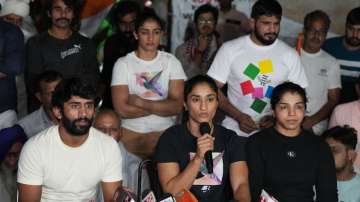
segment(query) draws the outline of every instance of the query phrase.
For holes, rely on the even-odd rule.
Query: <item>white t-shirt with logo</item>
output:
[[[290,81],[298,84],[303,87],[307,87],[307,80],[298,55],[293,49],[280,40],[276,40],[273,44],[266,46],[260,46],[256,44],[251,40],[249,35],[224,43],[218,52],[207,74],[216,80],[223,83],[228,83],[228,90],[227,94],[229,100],[238,110],[251,116],[254,121],[258,123],[261,118],[265,115],[270,115],[270,100],[273,88],[286,81]],[[238,122],[227,115],[222,124],[227,128],[235,131],[238,135],[246,137],[250,135],[240,130]]]
[[[158,51],[156,58],[150,61],[146,61],[141,59],[136,56],[135,52],[132,52],[121,58],[115,63],[112,76],[111,86],[123,85],[127,85],[129,90],[129,94],[135,94],[144,99],[151,100],[167,100],[170,80],[185,80],[186,78],[185,74],[180,62],[172,55],[162,51]],[[141,133],[146,133],[156,131],[161,131],[175,124],[176,117],[174,116],[164,117],[152,114],[147,116],[129,119],[122,119],[122,127],[126,128],[133,131]]]
[[[307,107],[307,111],[306,115],[310,116],[314,114],[320,110],[322,106],[326,104],[328,100],[328,90],[330,89],[341,88],[340,73],[340,68],[335,58],[331,56],[322,50],[314,54],[308,53],[301,48],[301,61],[303,65],[309,85],[306,89],[308,100]],[[313,130],[316,134],[320,134],[326,130],[328,126],[328,120],[324,120],[313,126]]]
[[[80,147],[70,147],[64,144],[60,137],[59,130],[59,126],[52,126],[28,140],[22,150],[19,161],[18,177],[17,182],[29,185],[41,185],[42,189],[41,202],[66,201],[87,201],[95,201],[96,193],[96,185],[100,182],[114,182],[122,180],[122,161],[119,147],[116,141],[112,138],[93,128],[90,128],[89,135],[85,142]]]

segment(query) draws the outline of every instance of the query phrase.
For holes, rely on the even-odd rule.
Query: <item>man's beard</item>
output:
[[[266,39],[259,33],[257,29],[255,29],[254,32],[254,34],[257,40],[259,41],[264,45],[270,45],[274,43],[278,36],[278,33],[268,33],[264,34],[265,36],[268,35],[274,35],[276,36],[272,39]]]
[[[81,118],[73,120],[68,119],[63,113],[62,118],[63,116],[62,121],[64,127],[69,134],[73,136],[80,136],[84,135],[88,133],[90,128],[93,121],[93,118],[90,119],[86,118]],[[85,121],[88,123],[85,125],[77,126],[76,123],[81,121]]]
[[[355,37],[349,37],[345,36],[345,40],[347,44],[353,47],[357,47],[360,46],[360,39],[359,39]]]

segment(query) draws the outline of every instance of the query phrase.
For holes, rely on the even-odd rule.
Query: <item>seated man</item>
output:
[[[122,157],[122,169],[123,183],[122,181],[123,186],[130,189],[136,193],[137,191],[137,184],[138,180],[137,179],[138,167],[141,161],[141,159],[135,155],[127,151],[123,145],[120,140],[122,134],[120,128],[120,122],[121,124],[120,117],[113,110],[107,109],[102,109],[97,112],[93,125],[97,129],[112,137],[118,142]],[[150,188],[150,184],[149,180],[147,176],[142,178],[142,189],[146,189]]]
[[[121,157],[120,150],[117,143],[110,137],[91,127],[95,111],[95,106],[96,90],[90,83],[78,78],[63,79],[57,86],[52,96],[52,107],[54,114],[60,123],[41,132],[27,141],[20,156],[17,182],[19,191],[19,201],[95,201],[96,195],[96,186],[101,182],[102,188],[104,195],[104,201],[111,201],[117,188],[121,185],[120,181],[122,180],[121,167],[122,162]]]
[[[17,191],[16,182],[17,169],[19,156],[23,145],[27,138],[22,130],[17,128],[8,128],[3,130],[8,132],[5,133],[14,137],[14,139],[10,141],[7,141],[2,138],[0,140],[1,142],[0,147],[6,147],[5,155],[0,157],[0,196],[1,202],[11,202],[16,201],[16,196]],[[9,144],[5,145],[2,144]]]
[[[350,202],[356,202],[360,201],[360,194],[359,190],[360,184],[360,175],[354,172],[353,163],[355,159],[356,155],[355,149],[357,142],[357,138],[355,129],[345,126],[343,127],[337,126],[324,132],[323,136],[329,145],[332,151],[335,161],[336,170],[337,178],[337,184],[339,201]]]
[[[19,120],[17,124],[21,126],[24,130],[26,135],[29,137],[33,136],[45,129],[58,123],[58,121],[54,115],[52,111],[51,102],[51,96],[54,91],[56,86],[62,79],[62,75],[56,71],[48,70],[39,75],[37,80],[37,84],[36,97],[39,101],[42,104],[40,108],[30,114]]]

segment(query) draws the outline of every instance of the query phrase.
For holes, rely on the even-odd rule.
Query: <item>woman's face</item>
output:
[[[211,122],[215,115],[217,108],[218,105],[217,94],[207,83],[200,83],[195,85],[191,92],[187,95],[186,102],[186,106],[189,113],[189,120],[190,124],[198,124],[202,122]]]
[[[305,105],[304,101],[300,95],[298,93],[294,92],[286,92],[281,98],[279,102],[275,105],[275,110],[274,108],[273,114],[276,120],[275,128],[281,133],[285,135],[296,135],[300,132],[301,128],[301,124],[304,117],[305,111]]]
[[[150,20],[146,20],[142,26],[138,28],[137,32],[135,33],[135,37],[138,41],[138,49],[140,49],[146,52],[156,52],[160,44],[161,34],[162,36],[162,30],[160,26],[155,20],[149,19]]]

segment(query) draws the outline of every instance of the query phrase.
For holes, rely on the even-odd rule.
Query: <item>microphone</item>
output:
[[[166,193],[160,200],[159,202],[176,202],[175,198],[170,194],[168,193]]]
[[[142,202],[156,202],[156,198],[153,192],[154,191],[152,191],[148,189],[146,190],[144,190],[142,194],[142,196],[144,196],[141,201]]]
[[[213,172],[213,166],[212,151],[210,150],[205,153],[205,159],[206,167],[208,171],[209,174],[212,174]],[[209,123],[205,122],[201,122],[199,128],[201,135],[207,134],[210,134],[211,130]]]

